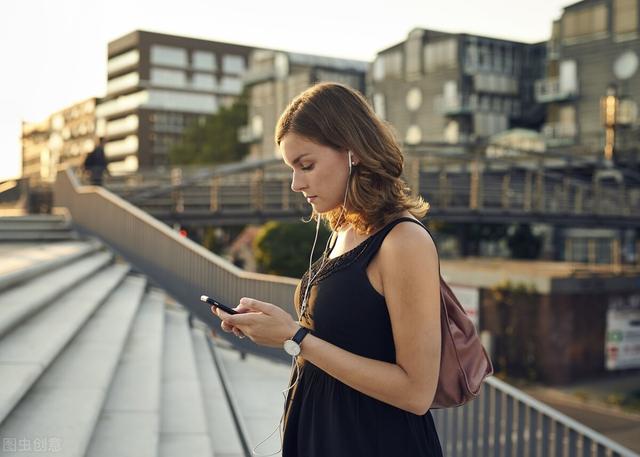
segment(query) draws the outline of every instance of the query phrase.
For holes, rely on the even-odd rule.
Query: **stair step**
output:
[[[164,314],[165,293],[155,290],[145,295],[120,359],[116,372],[86,455],[92,457],[110,456],[125,457],[157,457],[159,436],[160,392],[161,385]]]
[[[19,241],[53,241],[75,239],[79,238],[76,233],[68,229],[62,229],[58,231],[48,230],[41,231],[31,229],[27,230],[5,230],[0,232],[0,242]]]
[[[61,243],[39,244],[5,253],[0,269],[0,290],[2,290],[35,277],[71,262],[97,250],[102,245],[96,241],[81,242],[77,241],[70,241]]]
[[[290,366],[247,354],[243,360],[238,351],[215,346],[215,352],[220,364],[222,378],[226,384],[231,396],[231,404],[236,408],[236,413],[240,415],[240,420],[245,426],[251,448],[256,446],[274,431],[282,415],[284,404],[283,390],[287,388],[290,376]],[[276,431],[268,440],[257,449],[258,453],[269,454],[278,450],[281,446],[279,433]]]
[[[24,323],[19,328],[0,339],[0,377],[2,384],[0,391],[0,422],[9,415],[13,408],[29,389],[100,305],[121,282],[128,270],[128,265],[113,265],[95,274],[83,284],[78,286],[51,303]]]
[[[165,333],[163,355],[163,363],[160,438],[159,457],[173,457],[181,455],[192,455],[207,456],[212,455],[210,439],[208,433],[201,388],[196,365],[190,331],[187,322],[187,315],[184,311],[167,309],[165,313]]]
[[[0,220],[0,239],[3,233],[13,231],[49,231],[47,230],[56,231],[71,230],[72,228],[69,222],[65,221],[52,221],[30,222],[18,222],[18,221],[6,223]]]
[[[0,225],[18,224],[27,223],[41,223],[46,222],[67,223],[68,221],[67,217],[63,215],[35,214],[30,215],[10,216],[0,218]]]
[[[197,365],[203,391],[205,410],[213,452],[216,457],[244,457],[245,455],[223,387],[209,348],[206,335],[202,330],[196,329],[192,335]]]
[[[108,264],[112,259],[112,254],[107,252],[100,252],[72,263],[9,289],[0,295],[0,337],[15,327],[23,320],[29,316],[35,314],[40,309],[70,289],[76,284],[80,283],[96,271]]]
[[[96,423],[126,338],[147,282],[143,278],[130,276],[125,279],[74,338],[60,355],[0,426],[0,437],[54,437],[59,444],[61,456],[79,457],[84,455]],[[20,452],[21,456],[37,456],[43,453],[33,450]]]

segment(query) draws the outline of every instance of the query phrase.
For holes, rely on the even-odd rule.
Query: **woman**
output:
[[[293,171],[292,190],[303,193],[311,205],[317,222],[326,221],[332,230],[331,245],[302,278],[294,298],[298,321],[276,305],[249,298],[242,298],[237,309],[240,313],[233,316],[211,308],[221,318],[223,330],[248,337],[258,344],[285,348],[293,356],[299,351],[296,361],[300,369],[293,378],[286,409],[282,457],[391,456],[442,456],[441,448],[429,409],[435,394],[439,371],[441,343],[438,257],[433,241],[419,221],[429,209],[423,199],[412,197],[402,179],[403,157],[389,127],[378,119],[364,98],[354,90],[338,84],[326,83],[313,86],[294,99],[281,116],[276,129],[276,142],[286,164]]]

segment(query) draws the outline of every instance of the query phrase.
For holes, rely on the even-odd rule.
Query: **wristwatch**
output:
[[[309,329],[304,327],[300,327],[299,329],[292,338],[285,341],[284,344],[284,350],[290,355],[295,357],[299,355],[301,351],[300,345],[304,337],[309,333]]]

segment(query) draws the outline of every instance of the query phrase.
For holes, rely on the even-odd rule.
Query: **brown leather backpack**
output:
[[[485,378],[493,374],[493,367],[491,361],[478,336],[473,323],[444,279],[440,275],[441,305],[441,326],[442,336],[440,369],[437,389],[431,408],[435,409],[461,406],[477,397]]]
[[[461,406],[477,397],[485,378],[493,374],[493,367],[490,359],[480,340],[473,323],[451,289],[439,273],[440,281],[441,309],[441,359],[438,383],[431,409],[437,409]],[[424,224],[420,224],[430,233]]]

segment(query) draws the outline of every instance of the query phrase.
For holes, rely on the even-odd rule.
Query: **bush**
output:
[[[263,273],[300,278],[309,267],[309,255],[311,251],[315,234],[315,228],[313,223],[284,223],[272,221],[265,224],[260,230],[254,241],[254,254],[258,265]],[[314,261],[320,257],[326,245],[330,231],[321,223],[320,231],[314,254]]]

